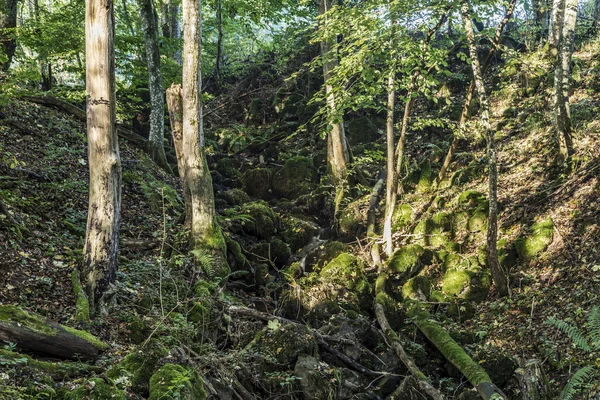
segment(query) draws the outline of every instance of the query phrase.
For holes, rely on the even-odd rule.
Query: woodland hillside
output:
[[[106,400],[111,399],[407,399],[600,399],[600,96],[600,38],[597,32],[600,4],[594,1],[514,2],[308,1],[110,2],[104,0],[31,2],[0,0],[0,399]]]

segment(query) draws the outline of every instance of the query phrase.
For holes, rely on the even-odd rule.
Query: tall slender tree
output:
[[[564,0],[563,8],[560,12],[560,19],[561,23],[557,47],[558,52],[557,56],[554,79],[554,112],[556,120],[555,140],[562,159],[567,160],[571,157],[574,151],[573,147],[572,130],[569,99],[570,83],[570,67],[574,44],[575,29],[577,17],[578,0]]]
[[[497,187],[498,183],[497,156],[494,137],[494,132],[491,125],[488,99],[486,93],[476,46],[469,4],[467,0],[461,0],[461,10],[469,51],[473,73],[473,77],[477,91],[480,103],[481,115],[481,122],[486,134],[487,144],[487,153],[489,173],[489,189],[488,193],[489,201],[489,206],[487,240],[487,260],[493,280],[500,295],[507,295],[508,289],[506,278],[501,268],[498,257],[497,248]]]
[[[105,293],[116,277],[121,204],[121,167],[116,127],[115,102],[114,16],[113,11],[113,2],[109,0],[86,0],[85,34],[86,42],[87,133],[88,137],[89,187],[89,203],[86,234],[81,271],[92,311],[104,313]]]
[[[158,20],[156,11],[152,0],[140,0],[140,11],[144,36],[149,83],[149,90],[151,103],[150,126],[150,131],[147,145],[149,153],[158,165],[170,173],[172,173],[171,169],[166,159],[164,144],[164,96],[162,76],[160,70],[160,56],[158,42]]]
[[[557,50],[562,25],[562,21],[564,14],[565,0],[552,0],[552,7],[550,11],[548,33],[548,42],[553,52],[556,52]]]
[[[16,47],[16,43],[13,32],[9,30],[16,28],[17,20],[17,0],[0,0],[0,71],[7,71],[10,67]]]
[[[172,90],[172,96],[180,92],[182,97],[181,104],[181,145],[175,148],[181,148],[179,165],[183,167],[183,184],[186,188],[189,204],[186,208],[190,215],[186,218],[189,223],[193,241],[192,245],[195,250],[209,253],[214,260],[212,273],[223,275],[228,273],[228,268],[225,256],[226,249],[224,239],[216,218],[212,181],[204,152],[204,138],[201,90],[202,86],[201,63],[201,9],[200,0],[183,0],[182,4],[183,12],[184,43],[183,50],[184,57],[183,64],[182,91]]]
[[[215,79],[217,87],[220,88],[222,84],[222,70],[223,48],[223,41],[224,37],[223,28],[222,3],[223,0],[216,0],[215,10],[216,14],[217,34],[217,42],[215,70]]]
[[[337,57],[335,53],[332,49],[332,39],[326,39],[321,42],[321,55],[323,59],[323,72],[325,84],[326,101],[329,112],[329,123],[330,129],[327,136],[328,150],[328,160],[336,188],[335,205],[335,211],[336,215],[339,210],[339,206],[343,197],[344,187],[347,177],[347,164],[349,160],[349,155],[342,116],[337,115],[336,98],[332,86],[326,82],[330,79],[333,70],[337,64]],[[333,0],[319,0],[319,13],[322,19],[321,29],[326,29],[327,19],[327,12],[332,8]]]

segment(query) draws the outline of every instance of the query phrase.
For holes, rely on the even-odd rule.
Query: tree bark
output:
[[[386,131],[387,153],[387,167],[386,190],[386,205],[384,221],[383,238],[385,245],[385,252],[389,257],[393,251],[392,234],[392,221],[397,197],[397,193],[396,189],[398,176],[395,172],[394,167],[395,156],[394,133],[394,118],[395,96],[395,65],[393,65],[389,73],[388,82],[387,116]],[[393,39],[394,32],[392,32],[392,45]]]
[[[497,251],[497,184],[498,180],[497,163],[497,157],[493,130],[490,122],[488,98],[486,94],[476,47],[468,0],[461,0],[461,7],[463,22],[470,54],[473,77],[480,101],[481,115],[481,120],[487,139],[487,151],[489,174],[489,207],[487,241],[487,259],[493,281],[500,295],[506,295],[508,292],[507,281],[499,263]]]
[[[89,203],[85,244],[83,252],[82,276],[92,311],[106,312],[103,308],[105,300],[103,296],[116,277],[121,203],[121,167],[117,133],[115,123],[115,80],[114,47],[114,26],[113,3],[109,0],[86,0],[86,74],[87,106],[88,159],[90,173],[89,194]]]
[[[499,44],[502,33],[504,28],[512,16],[516,4],[516,0],[512,0],[506,10],[504,18],[499,24],[497,28],[489,51],[481,69],[483,75],[490,64],[493,56]],[[475,89],[475,82],[472,78],[465,99],[458,126],[459,126],[459,130],[463,130],[464,126],[467,121]],[[447,171],[457,147],[458,141],[457,136],[454,135],[446,157],[438,175],[436,183],[439,184],[445,178]]]
[[[215,79],[217,87],[220,89],[222,84],[222,70],[221,72],[223,53],[223,30],[222,7],[222,0],[216,0],[216,12],[217,34],[218,34],[217,41],[217,49],[215,69]]]
[[[146,58],[148,69],[150,99],[151,101],[150,128],[148,143],[148,152],[153,159],[158,165],[169,173],[173,173],[166,159],[164,144],[164,97],[162,77],[160,70],[160,56],[158,44],[158,21],[156,12],[153,4],[153,0],[140,0],[140,10],[146,53]]]
[[[17,22],[17,0],[0,0],[0,55],[5,55],[5,59],[0,58],[0,71],[8,71],[12,61],[16,47],[16,41],[13,33],[8,30],[16,28]]]
[[[565,0],[552,0],[552,7],[550,11],[549,23],[548,34],[548,42],[553,52],[557,51],[560,35],[561,29],[563,22],[562,20],[564,15]]]
[[[333,178],[336,188],[335,215],[339,210],[339,205],[343,197],[343,187],[347,177],[347,164],[349,160],[349,156],[342,117],[337,115],[335,94],[331,85],[327,83],[337,63],[336,55],[332,53],[332,44],[330,40],[325,40],[321,42],[321,55],[323,58],[323,72],[324,78],[329,120],[332,129],[328,132],[328,161],[330,165]],[[324,16],[323,22],[326,24],[326,14],[331,8],[333,0],[320,0],[319,5],[319,15]],[[325,29],[322,25],[319,29]]]
[[[201,8],[199,0],[183,0],[184,47],[183,52],[186,58],[183,64],[182,91],[182,162],[184,170],[184,185],[189,186],[190,206],[185,208],[191,212],[191,231],[194,249],[208,252],[214,259],[214,273],[222,276],[230,272],[226,262],[226,245],[221,231],[216,221],[216,215],[212,182],[203,150],[204,142],[201,90],[202,86],[201,65]]]
[[[562,160],[568,160],[574,153],[572,137],[572,126],[571,122],[569,98],[570,84],[570,65],[573,51],[575,31],[577,16],[578,0],[564,0],[564,8],[561,13],[562,26],[560,27],[560,31],[558,43],[558,55],[555,69],[554,84],[554,108],[556,121],[555,140],[558,146],[558,150]]]
[[[181,39],[181,27],[179,21],[179,14],[180,8],[175,0],[163,0],[161,3],[161,27],[164,38],[177,39]],[[179,50],[174,53],[174,60],[180,65],[182,64],[181,53]]]

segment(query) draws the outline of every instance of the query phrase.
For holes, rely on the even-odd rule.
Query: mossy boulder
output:
[[[412,222],[413,214],[413,209],[411,205],[407,203],[405,203],[395,208],[394,213],[392,219],[392,227],[393,231],[397,231],[403,228],[408,226]]]
[[[366,229],[366,212],[368,207],[369,195],[366,195],[350,203],[346,208],[341,211],[339,218],[339,234],[343,237],[354,239]]]
[[[319,400],[333,398],[336,392],[336,387],[332,387],[329,378],[317,359],[311,355],[301,354],[298,358],[294,368],[294,375],[300,378],[300,383],[303,395],[306,400]]]
[[[553,240],[554,226],[553,222],[549,219],[544,221],[538,222],[532,225],[531,230],[531,234],[525,237],[518,238],[515,243],[517,252],[520,259],[527,262],[535,258],[545,251],[552,241]]]
[[[205,400],[207,396],[203,386],[203,382],[199,375],[193,368],[175,364],[165,364],[156,372],[152,376],[150,380],[150,393],[149,400],[175,399],[186,400]]]
[[[243,230],[248,234],[254,235],[263,239],[270,239],[277,230],[279,223],[277,215],[267,203],[263,201],[259,201],[255,202],[252,202],[245,205],[241,208],[241,214],[246,214],[250,216],[251,221],[243,221]]]
[[[284,165],[273,177],[273,191],[276,196],[290,199],[294,199],[302,195],[310,193],[317,185],[318,177],[316,169],[311,158],[301,156],[297,156],[287,160]]]
[[[256,169],[251,169],[245,172],[242,177],[242,182],[244,190],[248,195],[262,199],[268,199],[272,197],[272,186],[273,170],[266,168],[254,168]]]
[[[257,256],[253,257],[258,261],[264,261],[268,260],[276,265],[276,266],[281,267],[285,265],[291,256],[291,251],[289,246],[281,240],[277,238],[272,238],[269,242],[263,241],[253,246],[251,252]]]
[[[450,253],[446,258],[444,263],[445,273],[441,283],[441,289],[444,294],[475,301],[482,301],[487,297],[491,284],[491,279],[488,269],[480,265],[476,256],[468,258],[458,254]]]
[[[403,285],[402,290],[402,298],[407,299],[426,302],[429,298],[431,293],[431,283],[428,277],[419,275],[410,279]]]
[[[433,259],[433,253],[430,251],[417,244],[409,244],[401,248],[394,252],[388,261],[388,268],[391,273],[395,275],[410,276],[414,272],[426,265],[430,265]]]
[[[137,348],[126,356],[118,363],[109,369],[106,374],[107,378],[116,383],[126,378],[133,391],[144,394],[149,392],[150,379],[159,360],[168,355],[167,349],[156,340],[151,340],[143,347]]]
[[[331,241],[322,245],[313,252],[308,255],[306,259],[306,267],[308,272],[318,272],[322,270],[322,268],[339,255],[350,251],[350,247],[344,243],[337,241]]]
[[[239,179],[242,175],[238,168],[236,168],[234,162],[231,158],[223,157],[217,161],[216,165],[215,170],[219,172],[223,177],[231,179]]]
[[[421,164],[421,171],[419,176],[419,180],[417,184],[417,188],[416,189],[418,193],[424,193],[429,191],[431,187],[432,183],[432,174],[431,163],[427,160]]]
[[[113,400],[126,400],[125,391],[107,383],[102,378],[91,378],[76,387],[72,390],[65,392],[63,398],[66,400],[105,400],[109,399]]]
[[[481,205],[476,208],[473,212],[467,223],[467,230],[472,233],[477,232],[486,232],[488,225],[487,220],[488,222],[488,211],[486,205]]]
[[[242,250],[241,245],[228,234],[225,232],[224,237],[226,243],[228,254],[228,262],[232,270],[232,271],[245,270],[248,265],[248,261]]]
[[[250,202],[250,199],[247,193],[240,189],[234,188],[218,194],[218,197],[226,201],[228,205],[234,206],[238,205],[242,205]]]
[[[487,204],[487,200],[486,195],[480,192],[473,190],[467,190],[459,195],[458,200],[458,205],[469,208],[476,208],[483,205]]]
[[[308,327],[300,324],[283,324],[274,319],[269,325],[259,332],[253,340],[244,350],[245,357],[254,360],[260,371],[265,372],[270,372],[288,368],[292,368],[301,354],[316,355],[318,351],[317,341]]]
[[[346,124],[346,135],[350,144],[353,145],[372,142],[378,138],[381,134],[379,129],[376,124],[371,118],[365,117],[361,117],[359,118],[351,119]]]
[[[294,216],[287,216],[282,221],[283,230],[282,235],[283,240],[289,245],[292,252],[293,253],[300,249],[310,242],[311,238],[317,235],[319,231],[319,226],[313,223]]]
[[[365,266],[362,260],[348,253],[343,253],[336,257],[323,268],[319,274],[319,280],[320,284],[318,290],[328,299],[351,305],[357,305],[362,309],[368,308],[370,303],[369,295],[371,290],[371,287],[365,275]]]

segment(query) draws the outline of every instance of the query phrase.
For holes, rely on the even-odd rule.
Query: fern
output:
[[[600,307],[594,306],[590,311],[588,315],[588,331],[589,329],[588,337],[590,340],[592,346],[595,351],[600,351]]]
[[[562,320],[551,317],[546,320],[546,323],[555,327],[568,336],[572,340],[575,345],[579,347],[583,350],[591,353],[592,349],[587,340],[581,331],[576,327]]]
[[[215,270],[213,266],[214,260],[214,256],[205,250],[203,249],[195,249],[191,250],[191,254],[195,257],[195,260],[209,278],[213,278],[215,274]]]
[[[583,367],[577,371],[575,373],[566,385],[560,395],[560,400],[573,400],[575,396],[579,394],[580,390],[579,390],[582,385],[590,380],[596,373],[596,367],[593,365],[589,365]]]

